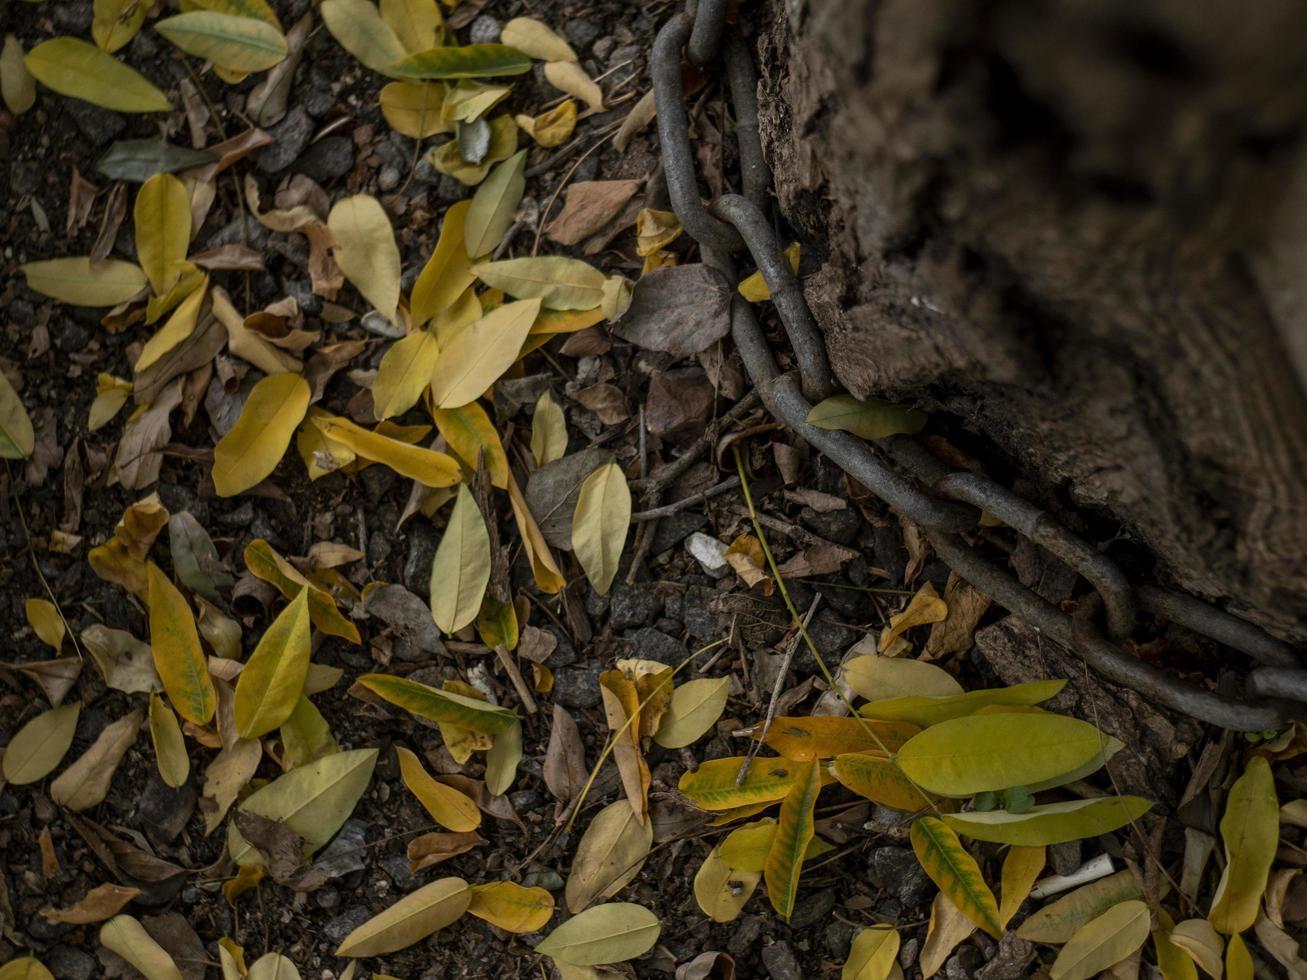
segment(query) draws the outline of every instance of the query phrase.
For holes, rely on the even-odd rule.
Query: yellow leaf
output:
[[[439,238],[432,255],[421,271],[413,287],[411,297],[411,314],[415,323],[424,324],[437,314],[451,307],[475,279],[465,245],[464,228],[470,201],[458,201],[446,210]]]
[[[155,23],[154,28],[184,52],[209,61],[231,72],[246,73],[266,70],[283,61],[288,53],[287,42],[278,29],[262,20],[209,10],[200,10],[165,18]]]
[[[66,630],[63,618],[57,606],[45,599],[30,598],[24,601],[24,609],[27,620],[40,640],[50,646],[57,652],[61,649]]]
[[[701,678],[679,685],[673,690],[668,707],[653,737],[656,743],[665,748],[672,749],[680,748],[693,744],[713,726],[725,708],[730,686],[730,678]]]
[[[938,596],[933,585],[927,581],[915,595],[903,611],[892,616],[889,625],[883,630],[878,647],[879,652],[885,653],[905,631],[916,626],[943,621],[947,615],[947,606]],[[915,691],[910,693],[933,695],[962,693],[960,685],[957,690],[941,691]]]
[[[129,915],[120,914],[104,923],[99,933],[100,944],[124,959],[148,980],[182,980],[182,975],[169,953],[152,938],[139,921]]]
[[[510,502],[523,544],[532,568],[533,577],[538,588],[548,594],[557,594],[566,584],[546,541],[527,505],[520,488],[510,472],[509,481]]]
[[[1143,898],[1131,871],[1125,870],[1076,889],[1032,915],[1024,921],[1017,931],[1018,936],[1029,941],[1050,944],[1066,943],[1078,928],[1120,902]]]
[[[532,418],[531,439],[531,451],[538,467],[562,458],[565,454],[568,441],[565,418],[562,410],[552,398],[550,393],[547,389],[541,395],[536,404]]]
[[[105,726],[87,751],[66,768],[49,786],[50,797],[53,802],[73,812],[80,812],[97,805],[105,799],[114,773],[138,734],[145,716],[139,708]]]
[[[467,256],[472,259],[492,253],[501,242],[512,221],[525,189],[525,167],[526,151],[522,150],[495,166],[474,196],[465,217],[465,248]]]
[[[581,484],[572,524],[572,542],[574,551],[593,588],[602,596],[607,593],[616,575],[630,522],[631,498],[624,474],[616,463],[608,463],[589,474]]]
[[[475,801],[453,788],[437,781],[427,772],[416,755],[403,746],[395,746],[399,760],[402,780],[430,815],[441,825],[455,832],[465,832],[473,830],[480,826],[481,816]]]
[[[531,335],[544,335],[550,337],[562,333],[571,333],[586,329],[603,321],[605,319],[602,309],[579,311],[546,310],[542,309],[531,327]]]
[[[536,19],[525,17],[515,17],[504,24],[500,39],[503,44],[508,45],[536,59],[543,61],[575,61],[578,57],[566,41],[545,24]]]
[[[27,263],[19,267],[26,277],[28,287],[37,292],[73,306],[100,307],[116,306],[133,298],[147,285],[147,278],[138,265],[113,258],[94,263],[89,257],[80,256]]]
[[[773,907],[787,921],[792,914],[797,893],[801,868],[808,846],[815,833],[814,816],[816,801],[822,785],[820,763],[816,759],[799,765],[794,784],[782,802],[778,825],[767,859],[764,872],[769,898]]]
[[[461,474],[457,461],[447,454],[409,444],[363,428],[344,418],[331,416],[314,419],[314,424],[329,438],[345,446],[363,458],[380,462],[401,475],[435,488],[453,486],[460,482]]]
[[[936,799],[915,785],[892,760],[870,753],[852,753],[836,756],[832,771],[839,782],[855,793],[882,805],[908,811],[917,811],[934,804]]]
[[[140,265],[156,294],[165,295],[177,283],[190,241],[191,221],[190,200],[185,186],[180,179],[168,173],[159,173],[150,177],[137,192],[133,213],[137,254]]]
[[[777,821],[769,817],[737,828],[727,835],[719,846],[720,856],[731,869],[748,872],[761,872],[765,869],[768,856],[774,843],[777,830]],[[808,861],[830,850],[830,846],[814,835],[807,846],[803,859]]]
[[[843,665],[844,680],[854,693],[869,700],[880,700],[913,696],[946,697],[964,693],[961,685],[942,668],[923,661],[874,655],[853,657]]]
[[[443,107],[442,116],[447,123],[464,122],[470,123],[478,119],[510,94],[512,90],[510,85],[487,85],[469,80],[460,80],[449,91]]]
[[[638,213],[636,219],[637,245],[637,254],[647,257],[665,248],[681,234],[683,229],[675,212],[643,208]]]
[[[502,733],[518,720],[514,711],[450,691],[444,691],[401,678],[382,674],[369,674],[357,679],[359,683],[387,701],[424,718],[444,724],[454,725],[487,735]]]
[[[298,429],[296,435],[296,449],[305,465],[308,477],[312,481],[349,466],[357,460],[356,454],[347,447],[326,437],[316,423],[318,419],[330,418],[330,414],[316,406],[311,406],[306,416],[306,420]]]
[[[1255,974],[1254,966],[1251,956],[1241,935],[1235,934],[1230,937],[1226,952],[1226,980],[1254,980]]]
[[[390,321],[395,321],[400,292],[401,262],[390,221],[381,204],[371,195],[356,195],[336,202],[329,215],[327,223],[336,240],[333,256],[345,277],[372,306]]]
[[[1143,901],[1131,900],[1116,905],[1077,930],[1058,955],[1050,972],[1051,980],[1087,980],[1127,958],[1143,945],[1149,934],[1150,915],[1147,905]]]
[[[503,304],[460,331],[441,352],[431,379],[432,395],[437,408],[457,408],[476,400],[511,367],[540,307],[538,298]]]
[[[396,951],[408,947],[456,921],[470,907],[471,891],[467,882],[461,878],[449,877],[429,883],[401,899],[351,932],[335,951],[337,956],[368,957]]]
[[[1269,764],[1263,756],[1255,756],[1250,759],[1243,773],[1230,789],[1220,826],[1227,862],[1217,887],[1212,906],[1207,917],[1217,931],[1227,935],[1243,932],[1253,926],[1257,917],[1259,905],[1278,846],[1279,830],[1279,805]]]
[[[973,922],[996,939],[1001,938],[1003,930],[995,897],[983,878],[976,860],[965,850],[954,832],[938,819],[931,817],[921,817],[913,822],[910,833],[912,847],[924,871],[949,898],[957,908]]]
[[[12,960],[0,967],[0,980],[54,980],[53,976],[47,968],[36,959],[32,957],[20,957]]]
[[[513,119],[506,114],[501,114],[489,120],[491,131],[489,148],[484,158],[478,163],[466,163],[459,154],[459,144],[457,140],[449,140],[426,157],[434,169],[456,179],[466,186],[474,186],[482,182],[494,165],[512,156],[518,149],[518,128]],[[458,203],[470,205],[470,200]]]
[[[1079,800],[1037,805],[1020,814],[1003,811],[972,812],[944,815],[942,819],[958,833],[977,840],[1032,847],[1066,842],[1107,833],[1124,826],[1148,811],[1152,802],[1139,797],[1127,796]]]
[[[654,947],[661,930],[660,922],[652,911],[631,903],[610,903],[588,909],[570,919],[554,930],[536,948],[537,953],[547,955],[559,962],[582,967],[624,962],[643,955]]]
[[[774,802],[784,798],[795,784],[800,764],[784,759],[758,757],[754,759],[742,784],[737,785],[736,778],[744,760],[741,756],[704,761],[696,770],[682,774],[677,788],[695,804],[704,810],[717,811],[729,810],[753,804]]]
[[[87,430],[92,432],[96,431],[112,420],[133,392],[133,383],[101,371],[97,379],[97,393],[88,414]],[[12,427],[5,420],[5,398],[0,394],[0,457],[6,456],[6,448],[13,443],[13,437],[9,433]],[[0,393],[8,383],[0,373]],[[26,419],[25,409],[22,417]]]
[[[292,565],[280,555],[264,539],[255,539],[246,546],[243,556],[247,569],[256,577],[272,585],[286,598],[294,599],[302,589],[307,589],[309,613],[312,624],[325,633],[359,643],[360,637],[356,627],[340,613],[332,596],[313,585]]]
[[[738,917],[744,906],[752,896],[762,876],[761,870],[748,871],[732,867],[723,857],[720,846],[711,851],[696,874],[693,885],[696,901],[702,911],[715,922],[728,923]]]
[[[896,964],[901,940],[897,930],[889,926],[876,926],[859,931],[854,938],[848,958],[841,972],[841,980],[887,980]]]
[[[765,743],[775,751],[789,759],[803,761],[813,758],[829,758],[848,753],[878,754],[884,757],[887,752],[895,752],[922,729],[908,722],[868,720],[836,716],[789,717],[782,716],[774,719],[765,736]]]
[[[0,769],[6,781],[13,785],[25,785],[39,781],[56,768],[72,744],[80,711],[80,703],[73,703],[44,711],[19,728],[5,748]]]
[[[183,718],[199,726],[206,725],[213,716],[216,705],[216,694],[201,647],[194,617],[183,595],[151,561],[148,565],[148,594],[150,641],[156,670],[172,704]]]
[[[1195,964],[1188,953],[1171,939],[1171,932],[1174,927],[1174,922],[1164,909],[1156,909],[1159,927],[1152,932],[1153,944],[1159,970],[1164,980],[1199,980]],[[1219,969],[1219,957],[1217,963]]]
[[[4,40],[3,49],[0,53],[0,95],[5,105],[13,115],[18,116],[28,111],[34,103],[36,94],[35,80],[25,65],[22,45],[13,34],[7,34]]]
[[[301,696],[290,716],[282,725],[279,732],[282,743],[284,763],[289,769],[304,765],[331,754],[338,753],[340,749],[326,721],[307,696]]]
[[[34,430],[29,416],[21,399],[4,373],[0,371],[0,458],[11,459],[23,459],[31,456],[35,445]]]
[[[909,721],[924,727],[973,714],[981,708],[992,705],[1035,705],[1056,696],[1067,683],[1064,679],[1023,683],[1004,688],[973,691],[958,695],[942,697],[905,697],[874,701],[861,707],[858,712],[868,718]]]
[[[544,66],[544,75],[549,84],[586,104],[587,108],[593,112],[603,112],[604,106],[602,90],[586,73],[575,60],[559,60],[546,62]]]
[[[398,81],[389,83],[381,89],[378,99],[383,116],[392,129],[413,139],[424,139],[430,136],[450,131],[450,127],[442,118],[442,109],[446,96],[446,89],[443,83]]]
[[[412,55],[391,66],[388,73],[395,77],[419,79],[453,79],[522,74],[530,70],[532,62],[523,53],[503,44],[488,43],[459,46],[440,46]]]
[[[188,781],[190,769],[190,762],[184,739],[175,714],[157,695],[151,692],[149,706],[149,729],[159,773],[165,784],[173,788],[179,788]]]
[[[329,841],[345,822],[370,781],[377,755],[377,749],[361,749],[333,754],[289,771],[250,795],[239,807],[241,811],[253,813],[280,822],[303,839],[305,855],[311,854]],[[241,866],[254,863],[268,864],[267,859],[252,845],[245,841],[232,820],[228,825],[228,848],[234,862]],[[256,742],[242,741],[235,744],[257,746]]]
[[[738,284],[738,292],[743,298],[752,303],[764,302],[771,299],[771,294],[761,271],[756,271]],[[800,259],[800,244],[796,242],[790,244],[785,251],[785,256],[792,272],[798,274]]]
[[[236,728],[240,737],[251,739],[260,737],[274,730],[289,718],[300,698],[307,674],[311,652],[308,601],[308,590],[302,589],[292,602],[279,614],[262,636],[236,681],[234,707]]]
[[[1221,937],[1211,923],[1204,919],[1189,919],[1170,927],[1169,940],[1172,945],[1183,951],[1187,959],[1191,960],[1190,969],[1196,964],[1216,980],[1220,980],[1223,971],[1222,960],[1225,944]]]
[[[298,374],[282,373],[263,378],[252,389],[236,423],[215,447],[212,476],[217,494],[226,497],[236,495],[256,485],[271,475],[284,455],[296,428],[305,417],[311,396],[309,383]]]
[[[437,43],[437,33],[444,23],[434,0],[380,0],[380,16],[392,29],[408,54],[414,54],[435,47]]]
[[[554,909],[553,897],[545,889],[538,887],[526,887],[510,882],[505,881],[474,885],[471,889],[471,899],[467,911],[501,929],[518,934],[525,934],[538,931],[544,927],[552,916]]]
[[[269,375],[287,372],[298,373],[301,369],[301,364],[295,356],[275,346],[260,334],[245,326],[244,319],[232,304],[230,298],[222,288],[214,286],[211,291],[213,314],[223,326],[228,335],[228,349],[232,354],[245,360]]]
[[[146,342],[133,368],[138,375],[191,336],[198,321],[202,306],[207,294],[208,276],[179,304],[163,327]]]
[[[512,603],[502,602],[488,595],[484,597],[476,619],[476,628],[484,643],[489,647],[502,646],[511,651],[517,647],[519,640],[519,632],[516,611]]]
[[[473,273],[486,285],[519,299],[539,299],[543,308],[564,311],[573,310],[584,311],[598,308],[603,301],[603,286],[606,278],[602,272],[587,262],[563,256],[545,256],[513,259],[483,263],[473,266]]]
[[[474,401],[464,406],[450,409],[436,409],[432,414],[438,430],[445,438],[452,451],[473,471],[477,465],[478,455],[482,456],[494,487],[506,489],[508,481],[508,461],[500,438],[484,409]]]
[[[439,344],[434,333],[420,329],[400,339],[387,350],[380,363],[372,387],[374,414],[379,421],[402,414],[416,404],[429,384],[439,353]]]
[[[542,147],[551,148],[561,145],[573,135],[577,120],[577,103],[569,97],[558,105],[535,117],[523,114],[515,115],[514,120],[521,129],[526,132]]]
[[[92,36],[96,43],[107,52],[113,53],[129,42],[139,30],[149,12],[149,5],[135,0],[96,0],[93,7]]]
[[[999,921],[1005,927],[1028,896],[1046,861],[1046,850],[1044,846],[1024,846],[1016,845],[1009,849],[1003,863],[1001,875],[1001,900],[999,910]]]
[[[245,980],[301,980],[300,973],[292,961],[279,953],[266,953],[250,965]]]
[[[836,395],[823,400],[811,409],[804,421],[820,429],[845,431],[869,440],[875,440],[898,434],[911,434],[921,431],[928,419],[925,414],[909,406],[898,405],[877,399],[860,400],[850,395]]]
[[[438,627],[447,634],[453,634],[476,619],[490,576],[491,560],[489,536],[481,513],[474,498],[465,485],[460,484],[454,507],[432,563],[430,589],[432,615]]]
[[[324,0],[319,6],[319,11],[325,25],[341,46],[367,68],[386,75],[392,75],[391,67],[404,58],[407,53],[400,39],[382,17],[378,7],[369,0]]]
[[[515,779],[518,766],[523,757],[522,742],[522,731],[520,721],[515,721],[513,725],[493,737],[493,743],[486,755],[485,785],[488,792],[493,796],[500,796],[507,792]]]
[[[37,80],[57,93],[89,102],[118,112],[149,112],[170,111],[172,107],[165,95],[136,71],[90,43],[71,37],[55,37],[36,46],[24,59],[25,66]]]
[[[897,763],[908,777],[927,790],[946,796],[967,796],[980,792],[1029,785],[1076,768],[1097,754],[1105,737],[1092,725],[1080,720],[1053,714],[1000,714],[963,717],[937,724],[912,737],[898,752]]]
[[[565,888],[565,898],[568,910],[575,914],[597,900],[612,898],[634,879],[642,868],[652,847],[653,835],[652,823],[641,820],[625,797],[598,811],[578,843]]]
[[[624,790],[637,819],[644,823],[648,818],[648,792],[650,784],[650,771],[643,757],[639,740],[640,700],[635,684],[619,670],[608,670],[600,674],[600,688],[607,724],[614,737],[612,753],[617,765]]]
[[[933,900],[926,938],[920,954],[919,964],[923,977],[927,980],[938,972],[955,948],[973,933],[977,926],[959,910],[944,892],[940,890]]]

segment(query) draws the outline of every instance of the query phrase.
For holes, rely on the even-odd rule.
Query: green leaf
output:
[[[923,869],[962,913],[997,940],[1003,933],[996,899],[986,883],[975,860],[965,849],[954,832],[940,820],[932,817],[921,817],[912,824],[910,835],[912,847]]]
[[[642,955],[652,949],[661,931],[661,924],[652,911],[631,903],[610,903],[587,909],[561,925],[536,947],[536,952],[549,956],[560,962],[576,966],[592,966],[624,962]]]
[[[465,484],[460,484],[454,506],[433,560],[430,579],[430,600],[433,619],[444,633],[453,634],[475,620],[490,578],[491,560],[489,535],[482,515],[472,495]]]
[[[1132,873],[1128,869],[1078,888],[1038,911],[1025,920],[1017,931],[1018,936],[1032,942],[1055,944],[1067,942],[1078,928],[1120,902],[1142,898],[1142,894]]]
[[[20,266],[30,288],[37,292],[73,306],[102,307],[115,306],[133,298],[147,285],[147,279],[141,268],[133,263],[112,259],[94,262],[88,257],[79,256],[32,262]]]
[[[1250,759],[1244,772],[1230,789],[1220,829],[1227,859],[1208,918],[1217,931],[1230,936],[1252,928],[1257,918],[1259,905],[1278,846],[1279,832],[1279,805],[1269,764],[1263,756],[1255,756]]]
[[[588,475],[581,485],[574,514],[571,534],[574,551],[594,590],[602,596],[607,593],[617,573],[622,551],[630,524],[631,498],[624,474],[616,463],[607,463]]]
[[[447,46],[434,48],[407,57],[390,67],[389,74],[395,77],[414,79],[451,79],[523,74],[531,70],[531,59],[518,50],[503,44],[473,44],[459,47]]]
[[[706,760],[695,771],[683,773],[679,781],[679,790],[702,809],[714,811],[728,810],[757,803],[768,803],[783,799],[795,784],[800,765],[785,759],[773,758],[755,758],[743,783],[737,785],[736,778],[744,759],[740,757]]]
[[[277,617],[264,633],[237,679],[234,701],[234,713],[237,732],[243,738],[258,738],[281,726],[293,713],[303,691],[311,653],[308,590],[302,590]]]
[[[925,414],[913,407],[897,405],[876,399],[861,400],[845,394],[829,397],[812,408],[806,419],[807,423],[822,429],[846,431],[869,440],[876,440],[899,434],[914,434],[920,431],[929,419]]]
[[[358,682],[387,701],[426,719],[467,729],[483,734],[496,735],[509,729],[519,719],[513,711],[452,692],[429,687],[410,680],[383,674],[369,674],[359,678]]]
[[[288,53],[287,41],[275,27],[261,20],[207,10],[200,10],[165,18],[154,25],[156,30],[184,52],[210,61],[222,68],[235,72],[257,72],[271,68],[285,59]]]
[[[782,802],[779,820],[764,869],[764,874],[769,898],[774,909],[787,921],[793,913],[803,861],[809,844],[815,834],[814,815],[817,798],[822,786],[820,761],[814,759],[800,766],[794,784]]]
[[[939,795],[961,797],[986,791],[1026,785],[1071,770],[1092,758],[1100,751],[1104,737],[1094,726],[1080,720],[1052,714],[1019,714],[974,715],[939,723],[914,736],[898,751],[897,762],[906,775],[920,786]]]
[[[156,173],[173,173],[214,162],[219,158],[211,152],[173,145],[160,138],[115,141],[96,163],[97,171],[111,179],[143,183]]]
[[[57,37],[36,46],[25,56],[24,63],[35,78],[53,91],[119,112],[151,112],[170,111],[172,106],[165,95],[136,71],[94,45],[73,37]]]
[[[586,262],[563,256],[541,256],[482,263],[473,267],[474,275],[489,287],[499,289],[518,299],[539,298],[543,308],[557,310],[589,310],[597,308],[603,300],[604,273]]]
[[[1088,980],[1130,956],[1144,944],[1149,934],[1150,916],[1148,907],[1143,901],[1131,900],[1116,905],[1078,929],[1060,952],[1051,969],[1052,980]]]
[[[1064,679],[1023,683],[1004,688],[980,690],[951,696],[928,696],[904,697],[874,701],[861,707],[859,713],[868,718],[909,721],[924,727],[972,714],[982,707],[994,705],[1026,706],[1038,704],[1057,695],[1067,683]]]
[[[1050,845],[1094,836],[1116,830],[1147,812],[1152,804],[1149,800],[1132,796],[1061,802],[1034,806],[1027,812],[1018,814],[1009,811],[973,812],[943,815],[942,819],[958,833],[974,839],[997,843],[1026,846]]]
[[[464,225],[464,238],[466,254],[472,259],[492,253],[500,244],[512,221],[525,191],[525,163],[527,151],[521,150],[497,165],[477,189],[467,212]]]

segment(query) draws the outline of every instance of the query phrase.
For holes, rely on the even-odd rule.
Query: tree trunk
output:
[[[1061,491],[1079,508],[1114,522],[1161,564],[1141,572],[1218,601],[1292,639],[1307,637],[1307,159],[1302,138],[1307,120],[1307,60],[1300,0],[1262,0],[1252,8],[1202,0],[775,0],[759,42],[763,136],[783,212],[805,242],[817,244],[818,267],[804,282],[840,381],[855,394],[914,400],[992,441],[1052,499]]]

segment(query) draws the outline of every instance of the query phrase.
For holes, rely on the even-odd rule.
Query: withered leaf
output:
[[[691,355],[706,350],[730,332],[731,286],[720,272],[700,263],[657,269],[636,282],[630,307],[614,325],[614,333],[643,349],[661,351],[679,355]]]

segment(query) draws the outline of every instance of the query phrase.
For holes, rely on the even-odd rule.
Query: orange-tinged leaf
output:
[[[1004,859],[1001,874],[1001,900],[999,910],[999,921],[1005,927],[1028,896],[1046,861],[1046,848],[1042,846],[1017,846],[1010,847]]]
[[[302,590],[277,617],[264,633],[236,681],[234,707],[236,729],[241,738],[258,738],[281,726],[292,714],[301,696],[308,670],[311,651],[308,601],[309,589]]]
[[[815,834],[814,815],[817,798],[822,786],[820,761],[814,760],[800,764],[795,774],[794,784],[783,800],[780,811],[779,820],[764,870],[769,899],[778,913],[788,920],[793,913],[802,865],[809,844]]]
[[[915,785],[893,761],[872,753],[853,753],[837,755],[833,765],[833,773],[838,781],[852,791],[882,805],[906,811],[916,811],[928,807],[939,800]]]
[[[600,674],[600,684],[607,724],[615,739],[612,752],[617,764],[624,790],[637,820],[644,824],[648,815],[648,792],[651,776],[639,744],[639,722],[640,702],[635,684],[620,671],[610,670]]]
[[[1251,928],[1256,921],[1260,902],[1278,846],[1279,832],[1279,806],[1268,760],[1261,756],[1253,756],[1230,790],[1220,828],[1228,862],[1218,884],[1208,919],[1219,932],[1232,936]]]
[[[133,887],[126,887],[110,883],[104,883],[93,888],[72,906],[64,909],[42,908],[41,915],[51,922],[79,925],[90,924],[103,921],[117,914],[133,899],[141,894],[141,890]],[[3,971],[0,971],[0,980],[3,980]]]
[[[994,938],[1001,938],[1003,930],[995,897],[984,880],[977,862],[965,849],[954,832],[938,818],[922,817],[914,821],[910,833],[911,845],[924,871],[964,914]]]
[[[328,438],[344,445],[361,457],[382,463],[401,475],[433,488],[453,486],[461,481],[461,471],[456,460],[444,453],[412,445],[376,432],[365,429],[344,418],[332,416],[314,419],[314,423]]]
[[[403,782],[437,823],[455,832],[469,832],[480,826],[481,815],[475,801],[452,787],[439,782],[429,775],[416,755],[407,748],[395,746]]]
[[[198,726],[206,725],[213,716],[216,708],[216,695],[201,646],[193,614],[183,595],[153,562],[148,563],[150,641],[156,670],[173,706],[182,717]]]
[[[774,719],[766,734],[765,744],[786,758],[802,762],[812,758],[829,758],[848,753],[894,753],[922,729],[908,722],[888,722],[836,716],[791,717],[781,716]]]
[[[519,934],[525,934],[538,931],[546,925],[554,913],[554,900],[548,891],[539,887],[525,887],[512,882],[502,881],[472,886],[468,913],[477,916],[506,931]]]
[[[274,550],[268,542],[262,539],[255,539],[246,546],[243,559],[251,574],[273,586],[286,598],[293,599],[304,589],[308,590],[308,606],[311,623],[324,633],[359,643],[361,639],[356,626],[341,614],[332,596],[314,586],[289,562]]]
[[[297,374],[281,373],[265,377],[254,386],[236,423],[215,447],[212,476],[216,491],[221,496],[233,496],[251,488],[272,474],[289,446],[292,436],[308,410],[311,393],[307,380]]]
[[[737,785],[736,779],[744,759],[742,756],[704,761],[695,771],[683,773],[679,781],[679,790],[696,805],[705,810],[722,811],[761,803],[765,804],[783,799],[795,784],[801,764],[786,759],[758,757],[754,759],[743,784]]]
[[[440,235],[433,253],[416,280],[411,293],[411,314],[415,323],[422,324],[451,307],[475,279],[464,242],[464,228],[470,200],[455,202],[445,212]]]

